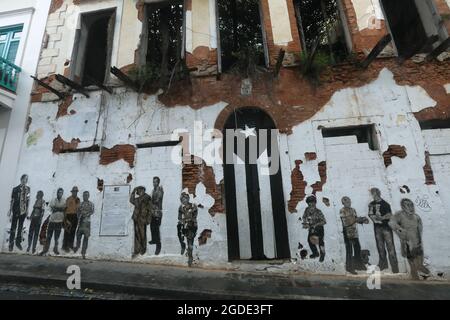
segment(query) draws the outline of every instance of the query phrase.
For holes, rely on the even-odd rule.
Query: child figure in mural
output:
[[[45,244],[43,250],[39,255],[43,255],[47,253],[50,247],[52,237],[54,236],[54,254],[59,255],[58,245],[58,241],[60,236],[63,225],[66,206],[66,202],[63,198],[64,191],[61,187],[57,191],[57,197],[50,202],[49,206],[52,212],[50,216],[47,228],[46,239]]]
[[[381,191],[376,188],[372,188],[370,192],[374,200],[369,205],[369,216],[374,224],[374,230],[379,258],[379,262],[378,266],[381,271],[388,269],[388,263],[386,253],[387,248],[390,263],[393,273],[398,273],[399,271],[392,229],[389,225],[389,221],[392,215],[391,207],[386,201],[381,198]]]
[[[183,239],[186,238],[187,240],[187,244],[188,264],[191,268],[193,261],[193,250],[194,242],[197,232],[198,226],[197,221],[198,209],[195,204],[190,203],[190,196],[186,193],[182,193],[180,198],[181,204],[179,208],[178,219],[178,235],[182,249],[182,255],[187,247]]]
[[[130,197],[130,202],[135,206],[133,214],[132,219],[134,223],[134,245],[133,258],[140,254],[140,255],[144,255],[146,253],[147,245],[147,241],[146,230],[147,226],[150,222],[152,214],[152,200],[150,196],[146,192],[145,187],[139,186],[134,189]]]
[[[422,239],[422,234],[423,228],[422,221],[419,215],[416,214],[414,204],[410,199],[403,199],[401,202],[401,206],[402,210],[393,215],[389,222],[389,225],[395,233],[399,236],[401,243],[401,250],[402,256],[407,258],[409,263],[412,279],[419,280],[419,271],[429,276],[430,272],[424,265],[424,253]]]
[[[162,218],[162,207],[164,192],[162,186],[160,186],[160,177],[153,177],[153,186],[154,188],[151,195],[153,207],[152,217],[150,222],[151,238],[152,240],[148,243],[152,245],[155,244],[156,246],[155,255],[159,255],[161,248],[161,244],[160,229]]]
[[[90,236],[91,228],[91,217],[94,213],[94,205],[89,199],[90,195],[88,191],[84,191],[83,196],[83,201],[80,205],[78,209],[77,215],[78,221],[78,227],[76,237],[76,246],[74,250],[75,254],[78,251],[81,245],[81,241],[83,237],[81,253],[84,260],[85,259],[88,246],[88,241]]]
[[[14,242],[19,250],[22,250],[22,241],[23,225],[24,221],[28,214],[28,210],[30,197],[30,189],[27,185],[28,181],[28,175],[24,174],[20,180],[20,184],[14,188],[13,187],[11,198],[10,209],[8,213],[11,223],[10,235],[9,240],[9,251],[12,252],[14,247]]]
[[[77,186],[74,186],[71,191],[71,196],[66,199],[66,207],[64,223],[64,233],[63,244],[62,249],[67,253],[74,248],[74,242],[75,238],[76,230],[78,223],[77,213],[80,205],[80,200],[77,195],[79,191]]]
[[[303,228],[308,229],[308,243],[312,252],[310,256],[311,259],[314,259],[320,256],[319,262],[323,262],[325,258],[324,230],[324,225],[326,224],[326,220],[321,210],[316,207],[317,201],[315,196],[310,196],[305,200],[308,206],[305,210],[304,214],[302,218],[303,222]],[[317,250],[317,245],[319,245],[319,250]]]
[[[36,248],[43,217],[45,210],[46,203],[44,199],[44,195],[43,191],[38,191],[36,196],[36,200],[30,218],[30,223],[28,239],[28,244],[27,251],[29,253],[31,249],[33,254],[36,252]]]
[[[358,217],[355,209],[351,207],[352,203],[350,197],[342,197],[342,203],[344,207],[340,211],[340,217],[342,222],[344,239],[346,251],[346,271],[352,274],[357,274],[356,270],[367,270],[362,260],[361,253],[361,247],[360,245],[357,224],[368,224],[369,220],[365,217]]]

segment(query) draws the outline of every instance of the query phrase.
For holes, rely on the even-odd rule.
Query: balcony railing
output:
[[[4,88],[10,91],[15,93],[16,92],[19,75],[21,71],[21,68],[11,63],[5,59],[0,57],[0,87]]]

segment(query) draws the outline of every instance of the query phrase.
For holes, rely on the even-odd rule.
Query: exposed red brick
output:
[[[212,230],[208,229],[206,229],[202,231],[198,239],[199,243],[200,246],[205,245],[207,243],[207,239],[211,238]]]
[[[442,119],[450,118],[450,102],[443,86],[448,83],[450,76],[450,69],[448,63],[435,61],[421,65],[408,60],[400,66],[394,58],[375,60],[366,71],[353,64],[346,64],[330,67],[321,75],[321,86],[315,87],[295,69],[282,68],[278,79],[274,80],[271,74],[260,75],[258,79],[253,82],[252,94],[248,96],[241,96],[241,84],[242,80],[239,76],[230,74],[223,74],[220,81],[213,77],[192,78],[190,84],[182,81],[173,84],[170,95],[160,95],[159,100],[168,107],[173,107],[181,105],[188,105],[195,109],[199,109],[222,101],[228,104],[219,115],[215,124],[216,129],[222,130],[226,121],[236,108],[252,106],[260,107],[273,119],[280,132],[290,134],[293,127],[313,117],[331,98],[337,91],[348,88],[355,88],[364,86],[376,79],[383,68],[388,68],[394,75],[396,82],[400,85],[421,85],[433,99],[437,101],[436,107],[417,113],[416,117],[420,120],[432,119],[438,117]]]
[[[122,160],[126,161],[132,169],[134,166],[135,156],[136,150],[135,146],[131,145],[117,145],[110,149],[106,148],[102,148],[100,154],[100,159],[99,163],[102,165],[108,165],[112,163],[117,161]]]
[[[216,184],[215,175],[213,168],[207,165],[203,160],[193,156],[192,155],[190,164],[183,164],[182,173],[182,185],[183,189],[187,188],[190,194],[195,195],[195,189],[199,183],[203,183],[206,189],[206,193],[214,198],[215,202],[213,206],[209,209],[209,213],[213,215],[216,213],[223,213],[225,212],[222,194],[222,184]]]
[[[58,111],[56,117],[57,119],[63,116],[65,116],[69,115],[68,110],[68,109],[73,102],[73,96],[69,95],[71,96],[68,96],[63,100],[59,103],[58,107]],[[71,114],[75,114],[73,113],[71,112]]]
[[[217,65],[218,61],[217,56],[217,49],[210,49],[205,46],[196,47],[192,53],[186,53],[186,63],[189,68],[195,68],[203,70],[209,67],[213,67]]]
[[[324,161],[323,161],[318,164],[318,168],[320,179],[320,181],[318,181],[314,184],[310,186],[313,188],[313,192],[314,196],[317,192],[319,192],[323,191],[323,186],[326,184],[327,180],[327,163]]]
[[[64,2],[64,0],[52,0],[50,7],[49,14],[50,12],[50,14],[55,12],[59,9],[60,9]]]
[[[52,150],[54,154],[59,154],[66,151],[71,151],[76,150],[80,142],[81,142],[80,139],[72,139],[71,142],[66,142],[59,134],[53,141],[53,146]]]
[[[292,189],[290,194],[290,198],[288,202],[288,211],[291,213],[295,213],[297,212],[296,208],[299,202],[303,201],[305,199],[306,195],[305,191],[307,184],[301,171],[300,167],[303,162],[304,161],[299,160],[295,161],[296,165],[291,174],[291,183]]]
[[[269,54],[270,65],[273,66],[275,65],[279,54],[280,48],[284,50],[288,53],[299,54],[301,51],[300,39],[299,35],[298,28],[293,1],[287,1],[288,11],[291,30],[293,41],[289,42],[287,46],[283,46],[275,45],[273,37],[272,26],[268,0],[263,0],[260,2],[261,6],[262,18],[263,22],[264,30],[266,34],[266,43]]]
[[[425,177],[425,184],[428,185],[435,185],[436,183],[434,177],[434,175],[430,160],[430,156],[429,152],[425,152],[425,164],[423,168]]]
[[[308,161],[312,161],[317,159],[317,154],[314,152],[309,152],[305,153],[305,159]]]
[[[383,153],[384,162],[386,167],[390,166],[392,163],[392,157],[398,157],[402,159],[406,158],[407,154],[406,149],[404,146],[396,145],[390,145],[388,149],[388,150]]]

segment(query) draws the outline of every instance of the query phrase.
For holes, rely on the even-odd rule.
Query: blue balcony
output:
[[[0,57],[0,88],[1,88],[5,89],[14,93],[16,93],[17,85],[21,68],[13,64],[5,59]]]

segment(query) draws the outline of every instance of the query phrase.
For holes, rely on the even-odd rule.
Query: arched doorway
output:
[[[274,122],[265,112],[258,108],[247,107],[235,110],[229,117],[225,124],[223,136],[224,166],[224,177],[227,218],[228,254],[229,260],[252,260],[285,259],[290,258],[290,254],[284,197],[276,131],[270,131],[276,128]],[[278,164],[269,172],[268,168],[274,161]],[[246,154],[241,154],[244,149]]]

